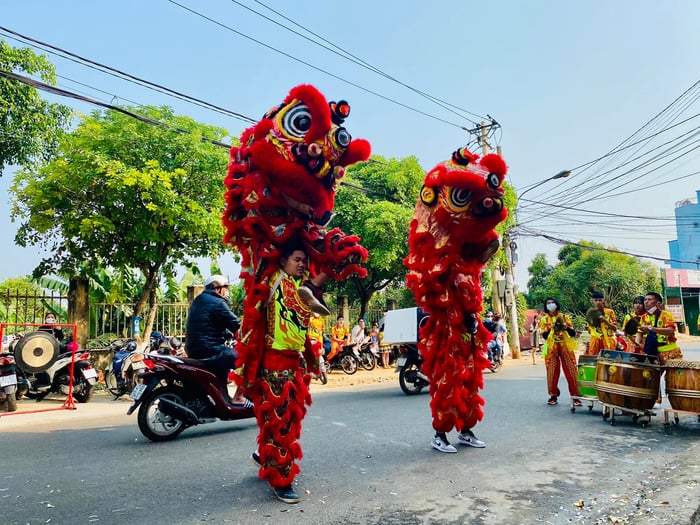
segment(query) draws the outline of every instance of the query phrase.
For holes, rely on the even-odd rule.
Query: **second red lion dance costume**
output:
[[[242,258],[242,276],[246,293],[240,339],[238,343],[240,382],[254,402],[259,431],[258,452],[253,458],[261,463],[259,476],[268,481],[279,499],[291,504],[299,500],[291,485],[300,469],[296,462],[302,455],[299,443],[302,419],[311,400],[308,389],[309,377],[306,367],[312,349],[298,347],[307,329],[311,302],[321,302],[320,291],[308,279],[321,274],[339,280],[354,273],[364,278],[366,271],[358,265],[368,257],[357,236],[347,236],[337,228],[327,231],[325,227],[332,217],[336,187],[344,175],[344,167],[369,158],[370,146],[365,140],[353,140],[342,124],[349,113],[349,105],[343,101],[329,103],[318,90],[308,84],[292,88],[282,104],[271,109],[262,120],[242,134],[239,147],[233,147],[226,184],[225,241],[236,247]],[[305,282],[298,282],[283,273],[279,280],[282,251],[291,244],[301,247],[308,257],[310,272]]]
[[[486,343],[492,338],[477,316],[482,309],[482,293],[480,285],[480,275],[484,265],[500,246],[494,227],[507,217],[501,185],[506,173],[506,164],[499,155],[489,154],[481,158],[462,148],[455,152],[450,160],[440,163],[427,174],[416,206],[409,233],[409,254],[404,261],[408,269],[407,286],[413,291],[417,304],[430,314],[420,331],[419,350],[424,359],[422,370],[430,378],[431,407],[435,436],[431,446],[443,452],[457,452],[444,435],[455,428],[461,432],[459,442],[473,446],[484,446],[469,430],[483,417],[483,399],[478,392],[483,386],[483,370],[491,365],[486,354]]]

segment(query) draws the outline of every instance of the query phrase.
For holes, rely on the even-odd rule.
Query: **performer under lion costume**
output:
[[[404,262],[408,268],[407,285],[414,294],[417,304],[430,314],[421,327],[418,349],[425,360],[421,370],[430,378],[431,408],[436,434],[431,446],[443,452],[457,452],[454,446],[450,445],[445,434],[454,428],[461,432],[458,442],[477,447],[485,446],[470,430],[483,416],[483,399],[478,392],[483,386],[483,370],[491,365],[486,355],[486,344],[492,336],[483,326],[477,314],[482,310],[482,292],[480,286],[480,275],[484,265],[500,246],[494,227],[506,218],[507,211],[504,207],[502,185],[506,172],[506,164],[500,156],[491,153],[482,158],[462,148],[454,152],[451,159],[437,165],[427,174],[410,224],[409,239],[409,253]]]
[[[336,188],[349,165],[369,159],[370,147],[366,140],[353,140],[343,124],[351,109],[346,101],[329,102],[311,85],[301,85],[292,89],[282,103],[268,111],[261,121],[243,132],[239,146],[231,147],[228,174],[226,178],[225,241],[235,247],[241,255],[241,272],[246,294],[240,338],[237,345],[239,373],[237,379],[253,402],[261,431],[254,460],[261,464],[260,477],[268,481],[282,501],[294,503],[296,498],[291,483],[300,469],[294,462],[302,456],[298,440],[301,430],[301,421],[311,400],[308,391],[309,377],[305,369],[311,357],[303,361],[297,345],[304,337],[313,305],[326,313],[321,291],[312,282],[318,274],[339,280],[354,274],[364,277],[367,271],[359,265],[368,255],[357,236],[347,235],[337,228],[327,231],[325,227],[332,218]],[[282,271],[280,261],[286,261],[300,249],[308,255],[309,269],[303,282]],[[305,356],[313,356],[307,340]],[[282,348],[275,338],[283,342]]]

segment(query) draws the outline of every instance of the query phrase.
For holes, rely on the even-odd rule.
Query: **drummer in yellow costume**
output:
[[[563,370],[569,389],[570,396],[574,399],[573,406],[581,406],[581,402],[578,398],[580,394],[577,379],[577,367],[575,351],[578,344],[571,338],[577,334],[569,316],[560,312],[559,301],[549,296],[545,301],[544,309],[547,313],[540,318],[540,329],[545,341],[542,351],[547,373],[547,386],[550,397],[546,404],[555,406],[561,393],[558,386],[561,370]]]
[[[641,325],[639,329],[644,338],[642,345],[643,348],[648,349],[647,340],[650,333],[654,333],[658,342],[657,348],[659,361],[662,366],[669,360],[674,359],[683,359],[682,353],[676,342],[675,333],[676,329],[672,314],[668,311],[662,310],[662,297],[657,293],[651,292],[646,294],[644,301],[646,313],[642,318]]]
[[[593,308],[601,312],[595,326],[588,322],[587,329],[590,334],[590,341],[584,355],[598,355],[602,349],[608,349],[614,350],[618,347],[615,334],[617,321],[615,313],[612,309],[605,307],[605,303],[604,294],[599,291],[594,291],[591,296]]]

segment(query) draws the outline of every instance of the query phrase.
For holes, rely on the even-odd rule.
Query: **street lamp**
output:
[[[506,295],[510,300],[510,304],[506,304],[510,311],[509,313],[511,348],[511,354],[514,359],[520,359],[519,330],[517,315],[517,308],[515,284],[514,283],[515,250],[517,246],[513,240],[513,234],[507,231],[504,235],[504,240],[511,240],[508,243],[504,242],[504,248],[507,261],[505,275]],[[550,177],[536,183],[526,188],[521,194],[516,196],[516,203],[515,210],[517,222],[517,210],[519,202],[524,194],[552,180],[566,178],[571,174],[571,170],[563,170]],[[518,224],[513,227],[517,228]]]
[[[525,193],[526,193],[552,180],[560,179],[568,177],[572,172],[569,170],[562,170],[553,176],[538,182],[528,187],[519,195],[517,195],[517,200],[519,201]]]

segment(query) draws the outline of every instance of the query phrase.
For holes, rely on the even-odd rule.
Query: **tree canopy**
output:
[[[372,295],[393,283],[403,280],[407,272],[402,262],[407,253],[408,228],[425,174],[415,157],[408,157],[401,159],[389,159],[376,155],[369,161],[352,167],[344,180],[349,184],[341,185],[337,194],[335,208],[336,216],[330,226],[340,227],[346,234],[358,234],[369,253],[369,258],[365,266],[369,272],[365,280],[354,277],[343,283],[336,285],[334,292],[358,299],[363,314]],[[363,191],[352,186],[361,186]]]
[[[619,317],[631,310],[633,298],[638,295],[643,295],[650,291],[661,292],[660,270],[651,264],[593,242],[581,241],[580,245],[567,245],[560,249],[558,255],[559,263],[553,267],[547,264],[544,254],[538,254],[529,269],[531,275],[528,298],[531,307],[541,309],[544,298],[551,296],[558,299],[563,309],[578,315],[583,315],[592,306],[590,297],[592,290],[602,291],[605,295],[607,304],[616,311]]]
[[[36,89],[13,79],[0,75],[0,177],[8,164],[28,167],[37,160],[48,160],[55,151],[64,129],[69,125],[71,112],[69,107],[43,100]],[[13,48],[0,38],[0,70],[39,77],[44,83],[55,85],[55,68],[44,55],[36,55],[30,48]]]
[[[142,107],[132,110],[164,124],[156,127],[116,111],[96,112],[82,120],[76,129],[62,138],[55,158],[43,166],[18,172],[10,191],[13,196],[12,217],[21,222],[15,241],[19,246],[40,245],[50,252],[34,272],[36,277],[52,273],[75,275],[100,267],[137,268],[143,273],[145,284],[134,313],[140,316],[147,302],[154,306],[159,276],[171,277],[177,263],[189,263],[193,257],[215,257],[223,249],[221,215],[223,207],[223,181],[228,159],[228,151],[211,143],[228,135],[225,130],[201,124],[187,117],[174,115],[170,108]]]

